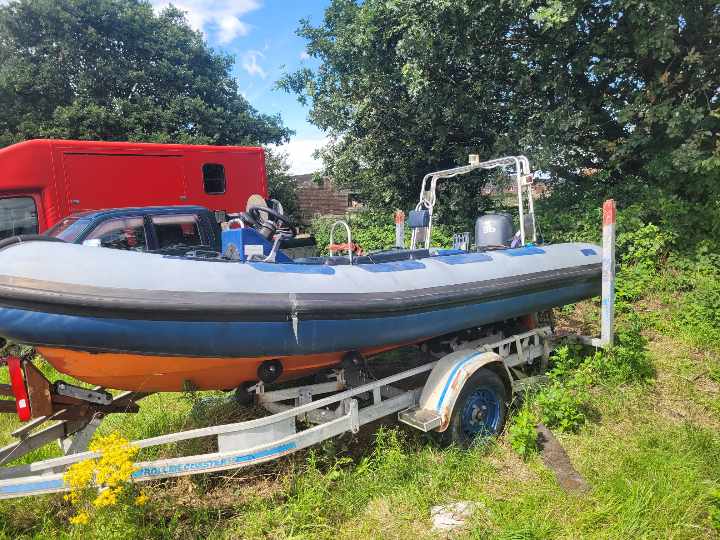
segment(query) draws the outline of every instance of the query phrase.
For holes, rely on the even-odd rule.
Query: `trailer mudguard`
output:
[[[456,401],[466,382],[478,369],[485,367],[492,367],[504,381],[507,387],[510,387],[511,376],[501,357],[493,352],[486,352],[465,349],[456,351],[445,356],[438,361],[431,372],[421,394],[418,405],[420,409],[436,412],[442,419],[441,425],[434,430],[442,433],[447,429]]]

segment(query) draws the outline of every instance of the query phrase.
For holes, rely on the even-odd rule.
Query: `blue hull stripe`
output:
[[[28,311],[17,309],[0,309],[0,326],[4,331],[4,337],[20,343],[93,351],[110,351],[143,354],[212,357],[265,356],[284,356],[364,349],[396,343],[405,343],[506,319],[578,301],[599,294],[600,284],[585,282],[559,288],[475,304],[431,311],[373,318],[328,320],[299,320],[295,333],[292,321],[257,322],[251,321],[210,322],[156,321],[96,318]]]

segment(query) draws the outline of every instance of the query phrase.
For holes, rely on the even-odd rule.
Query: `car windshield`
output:
[[[56,237],[70,243],[74,243],[85,228],[89,221],[78,216],[72,216],[64,218],[45,233],[48,236]]]

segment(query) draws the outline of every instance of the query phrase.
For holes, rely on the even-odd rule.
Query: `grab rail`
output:
[[[349,260],[352,265],[353,257],[353,248],[352,235],[351,230],[349,225],[346,221],[342,220],[338,220],[333,223],[331,227],[329,240],[330,244],[329,250],[332,257],[334,254],[333,245],[334,247],[334,234],[335,230],[338,225],[344,225],[347,235],[347,245]]]

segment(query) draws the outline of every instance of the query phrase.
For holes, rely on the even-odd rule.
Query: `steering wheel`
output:
[[[274,221],[284,224],[287,228],[292,229],[294,224],[284,215],[270,208],[259,206],[252,206],[247,209],[247,212],[257,223],[261,224],[266,220],[262,217],[261,212],[265,213],[274,219]]]

